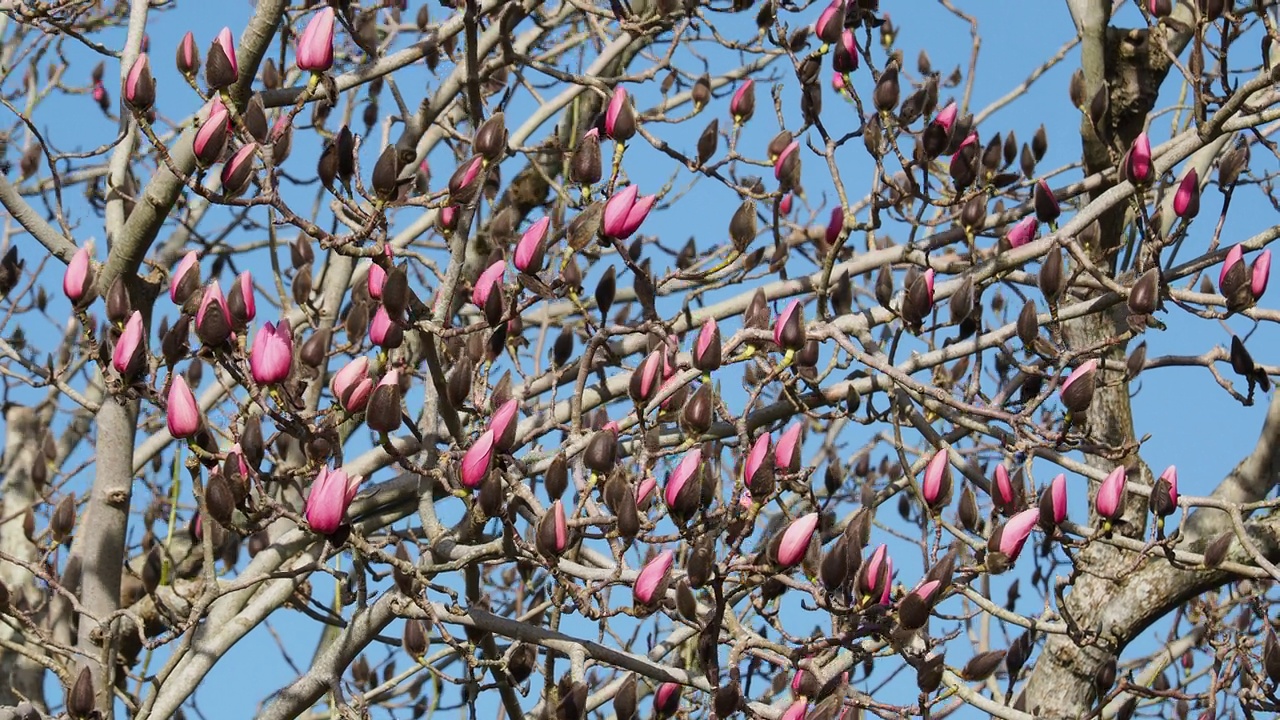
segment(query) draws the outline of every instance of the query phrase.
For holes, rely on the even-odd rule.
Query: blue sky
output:
[[[1203,369],[1172,369],[1144,374],[1134,404],[1138,437],[1147,436],[1142,457],[1157,471],[1176,462],[1185,494],[1206,494],[1254,444],[1266,403],[1245,409],[1219,389]],[[1075,35],[1064,3],[972,0],[958,4],[979,19],[982,41],[969,111],[976,111],[1020,85],[1029,74]],[[295,664],[304,668],[315,647],[317,627],[298,613],[283,610],[270,620],[274,636],[257,632],[234,649],[207,677],[207,690],[197,694],[199,708],[207,717],[247,717],[266,694],[293,680],[294,670],[277,660],[276,640],[281,641]],[[1067,83],[1079,55],[1073,50],[1064,62],[1044,74],[1017,100],[990,116],[979,129],[984,141],[994,131],[1013,132],[1025,143],[1042,123],[1050,136],[1049,154],[1039,165],[1041,173],[1067,165],[1078,157],[1078,114],[1067,101]],[[199,100],[171,69],[174,49],[183,32],[193,29],[203,56],[216,31],[227,24],[238,37],[252,9],[248,3],[187,3],[171,11],[154,12],[150,35],[162,114],[178,119],[198,110]],[[702,248],[722,241],[738,200],[730,190],[705,180],[689,185],[694,177],[685,169],[676,175],[674,189],[687,192],[673,209],[651,215],[641,232],[659,236],[666,248],[677,248],[692,234]],[[900,29],[896,41],[911,68],[922,47],[944,75],[958,64],[967,74],[973,42],[967,23],[933,6],[918,18],[914,8],[885,3]],[[101,115],[87,95],[51,98],[38,112],[35,121],[61,151],[86,150],[111,141],[117,124]],[[1198,355],[1230,340],[1223,325],[1173,312],[1163,317],[1169,329],[1147,334],[1148,358],[1168,354]],[[672,164],[637,139],[629,149],[623,168],[644,192],[652,192],[670,179]],[[1223,242],[1250,235],[1270,223],[1272,209],[1252,193],[1238,192]],[[691,153],[698,134],[713,114],[728,124],[727,90],[689,123],[648,127],[666,141]],[[757,87],[757,116],[743,131],[738,146],[757,157],[778,128],[771,114],[766,82]],[[841,149],[836,160],[854,196],[867,190],[871,164],[857,139]],[[833,196],[817,157],[805,150],[807,202],[823,225]],[[1205,193],[1202,214],[1183,251],[1183,259],[1203,247],[1220,203],[1216,188]],[[854,109],[826,90],[824,120],[835,136],[858,128]],[[309,175],[320,146],[316,137],[299,134],[287,169],[297,175]],[[421,65],[405,69],[395,78],[411,106],[434,84]],[[98,59],[69,41],[67,84],[88,86],[89,71]],[[791,69],[776,64],[766,72],[784,80],[783,104],[790,129],[800,124]],[[102,229],[82,206],[78,192],[65,198],[85,224],[77,228],[77,241],[98,237],[98,258],[103,257]],[[898,581],[912,587],[922,571],[918,551],[894,555]],[[445,151],[432,153],[433,189],[442,187],[453,167]],[[701,49],[713,74],[734,67],[739,59],[726,52]],[[726,33],[750,37],[751,13],[722,16]],[[1085,518],[1083,479],[1072,478],[1072,519]],[[642,108],[659,98],[656,80],[630,88]],[[1023,576],[1024,600],[1029,593],[1024,574],[1016,572],[993,580],[992,597],[1000,600],[1012,579]],[[731,375],[720,380],[729,407],[740,407],[743,400]],[[1261,363],[1274,332],[1263,328],[1249,345]],[[507,111],[512,126],[532,108],[528,98],[519,95]],[[870,431],[855,424],[844,437],[848,451],[862,446]],[[362,146],[362,166],[369,169],[381,148],[379,135]],[[860,92],[869,93],[872,81],[864,67],[853,75]],[[786,605],[800,629],[819,619]],[[607,259],[590,267],[585,285],[589,290],[607,265]],[[106,86],[115,97],[118,68],[108,61]],[[790,17],[793,27],[814,19],[820,7]],[[265,256],[256,256],[248,266],[265,277],[269,269]],[[1227,324],[1237,332],[1249,332],[1251,321],[1235,318]],[[45,268],[52,295],[62,268]],[[1167,119],[1151,130],[1157,142],[1168,135]],[[302,207],[310,207],[312,188],[296,192]],[[348,448],[349,457],[356,455],[367,438],[359,435]],[[1134,7],[1126,9],[1122,22],[1141,22]],[[772,174],[764,167],[742,172],[761,174],[771,188]],[[883,528],[875,533],[873,543],[894,540]],[[906,235],[903,228],[886,227],[886,233],[897,240]],[[1053,473],[1037,467],[1037,484],[1044,484]],[[519,163],[513,160],[503,167],[505,178],[513,175]],[[887,507],[881,518],[892,526],[897,514]],[[119,32],[97,38],[109,44],[121,41]],[[963,91],[963,87],[942,90],[942,101]],[[387,91],[383,91],[382,113],[393,108]],[[909,673],[893,681],[915,689]],[[369,659],[383,659],[385,650],[373,649]],[[433,17],[440,18],[445,10],[432,2]],[[37,342],[54,342],[27,328]],[[1176,94],[1175,80],[1169,81],[1165,95]],[[415,0],[405,17],[410,21],[419,4]],[[359,130],[359,103],[352,125]],[[809,270],[802,262],[790,275]],[[688,51],[676,57],[692,64]],[[398,637],[398,622],[387,632]],[[272,320],[271,309],[259,317]],[[874,48],[879,63],[884,51]],[[1078,178],[1073,170],[1063,180]]]

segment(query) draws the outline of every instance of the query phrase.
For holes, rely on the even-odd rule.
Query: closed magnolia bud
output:
[[[960,674],[965,681],[979,681],[984,680],[992,675],[1004,661],[1006,654],[1004,650],[981,652],[973,656],[966,664]]]
[[[1065,288],[1064,263],[1062,252],[1060,248],[1055,247],[1050,249],[1042,263],[1037,280],[1041,291],[1050,302],[1055,302],[1061,295]]]
[[[129,318],[133,311],[128,291],[122,276],[117,276],[110,287],[106,296],[107,317],[110,322],[117,325],[123,325]]]
[[[1038,334],[1039,328],[1038,317],[1034,301],[1028,299],[1020,313],[1016,322],[1017,336],[1026,349],[1030,349]]]
[[[515,643],[509,655],[506,664],[508,672],[516,683],[523,683],[531,675],[537,660],[537,650],[535,646],[525,643]]]
[[[584,463],[588,469],[598,473],[606,473],[612,470],[617,461],[618,447],[618,437],[616,431],[612,429],[603,429],[595,432],[589,441],[583,454]]]
[[[873,95],[873,101],[877,110],[886,113],[891,112],[897,107],[900,97],[900,86],[898,76],[898,68],[894,65],[889,65],[882,73],[874,88]]]
[[[568,486],[568,468],[567,459],[562,452],[555,456],[544,474],[543,481],[549,496],[553,501],[562,497]]]
[[[711,97],[710,76],[705,73],[697,79],[691,91],[691,97],[693,101],[695,113],[700,111],[707,103]]]
[[[731,219],[729,227],[729,235],[739,253],[744,251],[755,238],[757,233],[757,221],[756,202],[748,197],[737,209]]]
[[[890,309],[894,285],[891,271],[889,265],[885,264],[879,270],[875,284],[874,293],[878,303],[885,309]]]
[[[488,162],[495,162],[501,159],[505,154],[508,135],[503,112],[498,112],[482,124],[475,134],[473,142],[473,149]]]
[[[91,672],[87,666],[82,668],[66,697],[66,705],[67,715],[76,720],[83,720],[90,717],[94,713],[95,707],[95,697]]]
[[[397,190],[397,181],[401,166],[398,153],[394,145],[388,145],[382,152],[374,166],[371,179],[371,185],[376,198],[385,202],[395,197]]]
[[[70,493],[62,498],[55,508],[49,522],[50,532],[55,542],[60,543],[69,537],[73,531],[76,523],[76,501],[74,493]]]
[[[410,657],[417,659],[422,658],[429,646],[422,622],[416,619],[408,619],[405,623],[402,638],[402,647]]]
[[[570,164],[570,176],[572,181],[580,185],[591,185],[600,181],[602,176],[602,165],[599,134],[597,130],[592,129],[583,136],[578,147],[573,154]]]
[[[1159,270],[1154,267],[1145,272],[1135,283],[1128,298],[1128,306],[1131,312],[1140,315],[1149,315],[1157,309],[1159,302]]]
[[[718,130],[718,119],[713,118],[708,124],[699,137],[696,147],[697,149],[697,162],[699,166],[705,165],[715,154],[718,148],[719,135]]]
[[[958,517],[963,528],[967,531],[977,533],[980,529],[980,516],[976,496],[969,485],[965,484],[961,492],[958,510]]]
[[[236,505],[236,500],[230,485],[220,472],[215,471],[210,474],[204,488],[204,501],[210,517],[219,524],[225,527],[230,524]]]
[[[613,707],[617,720],[635,720],[637,716],[637,682],[635,674],[628,674],[619,686],[613,698]]]
[[[369,399],[366,412],[366,422],[371,430],[381,433],[392,433],[400,427],[402,420],[402,397],[398,371],[392,369],[377,385]]]
[[[608,315],[613,303],[616,293],[616,272],[614,266],[609,266],[597,284],[594,295],[603,321]]]
[[[713,418],[714,391],[710,383],[702,383],[683,407],[681,414],[682,423],[687,432],[695,438],[704,434],[710,429]]]

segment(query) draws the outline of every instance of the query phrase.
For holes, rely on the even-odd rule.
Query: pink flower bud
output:
[[[1017,513],[1004,525],[998,528],[994,536],[998,541],[994,548],[1004,555],[1009,563],[1013,562],[1020,553],[1032,530],[1039,521],[1039,509],[1031,508]]]
[[[1026,244],[1034,239],[1038,223],[1037,219],[1033,216],[1027,216],[1014,225],[1005,236],[1010,248],[1016,249]]]
[[[229,27],[224,27],[219,33],[214,42],[221,47],[230,63],[233,74],[238,75],[238,61],[236,53],[234,39]]]
[[[169,432],[175,439],[187,439],[193,437],[200,429],[202,422],[201,414],[195,398],[182,374],[175,374],[170,385],[166,409],[166,419]]]
[[[1146,132],[1142,132],[1135,139],[1132,146],[1124,158],[1124,167],[1126,178],[1136,185],[1147,185],[1153,180],[1154,170],[1152,162],[1150,142]]]
[[[802,429],[801,423],[795,421],[782,434],[774,449],[775,467],[781,471],[791,473],[798,472],[800,464],[800,437]]]
[[[378,263],[371,263],[367,277],[367,287],[370,297],[375,300],[381,300],[383,287],[385,283],[387,275],[386,271]],[[386,243],[384,253],[387,258],[393,257],[394,253],[393,247],[390,243]]]
[[[301,71],[324,72],[329,70],[333,65],[335,14],[332,7],[326,6],[313,16],[298,39],[296,44],[297,66]]]
[[[820,14],[814,25],[814,33],[823,43],[832,44],[838,42],[844,29],[845,19],[845,0],[833,0]]]
[[[606,110],[605,121],[605,134],[610,138],[624,142],[632,137],[625,126],[625,113],[628,109],[628,93],[624,87],[617,85],[614,89]],[[622,116],[624,120],[624,125],[620,126],[619,120]],[[631,132],[634,132],[634,128],[630,128]]]
[[[789,568],[799,563],[805,556],[818,524],[819,513],[810,513],[792,521],[784,532],[778,547],[777,558],[778,563],[784,568]]]
[[[256,304],[251,273],[247,270],[238,275],[233,284],[227,302],[228,310],[233,320],[241,326],[253,320],[256,316]]]
[[[195,250],[188,252],[181,261],[171,277],[169,293],[172,302],[178,305],[183,305],[189,296],[200,286],[198,256]]]
[[[669,508],[676,507],[677,499],[685,485],[696,476],[702,461],[702,454],[701,449],[695,447],[686,453],[676,468],[668,477],[664,492],[664,499]]]
[[[460,480],[465,487],[472,489],[479,487],[490,468],[494,453],[495,436],[493,430],[486,429],[464,455],[461,463]]]
[[[938,113],[932,122],[936,124],[949,134],[958,115],[958,106],[953,100]]]
[[[1039,521],[1042,528],[1052,529],[1066,520],[1067,506],[1067,490],[1065,474],[1059,473],[1051,482],[1050,486],[1041,501]]]
[[[656,194],[638,198],[638,186],[631,185],[610,197],[605,206],[603,221],[603,228],[605,236],[612,239],[625,240],[637,231],[656,202]]]
[[[638,508],[643,509],[648,501],[654,493],[656,489],[656,480],[651,476],[646,476],[639,484],[636,489],[636,500]]]
[[[287,320],[282,320],[277,325],[267,321],[256,335],[250,351],[250,369],[254,381],[260,385],[270,385],[282,382],[290,375],[293,356],[293,340],[290,326]]]
[[[1124,466],[1118,466],[1108,474],[1100,486],[1096,498],[1096,509],[1099,515],[1109,521],[1119,520],[1124,511],[1124,500],[1127,483],[1127,474]]]
[[[678,684],[673,682],[663,682],[656,689],[654,695],[654,707],[655,715],[661,718],[669,717],[678,711],[682,687]]]
[[[145,334],[141,312],[135,309],[127,322],[124,330],[118,339],[113,350],[112,359],[112,366],[123,378],[130,379],[143,369],[145,364]]]
[[[91,262],[89,246],[85,245],[77,251],[68,265],[64,274],[63,283],[64,294],[77,308],[81,307],[82,303],[87,305],[86,298],[90,297],[93,288],[94,274]]]
[[[1196,168],[1190,168],[1180,182],[1174,198],[1173,207],[1175,214],[1179,217],[1188,221],[1192,219],[1198,214],[1200,203],[1200,190]]]
[[[937,451],[926,467],[922,487],[922,492],[926,504],[935,509],[946,501],[950,493],[950,467],[946,448]]]
[[[193,150],[197,159],[203,167],[208,167],[218,161],[224,152],[230,127],[230,116],[228,110],[219,98],[215,96],[208,105],[209,110],[204,120],[200,123],[193,141]]]
[[[193,77],[198,70],[200,61],[193,33],[189,30],[181,39],[176,54],[176,64],[181,73],[188,77]]]
[[[219,345],[226,341],[232,330],[232,319],[224,296],[216,279],[205,289],[196,317],[196,326],[197,334],[206,345]]]
[[[634,402],[641,404],[645,403],[653,396],[659,385],[659,379],[664,361],[662,350],[655,350],[643,359],[632,374],[629,389],[629,393]]]
[[[148,54],[144,51],[136,59],[125,79],[123,94],[125,101],[132,107],[140,111],[145,111],[151,108],[155,100],[155,85],[150,68]]]
[[[694,346],[692,356],[692,364],[698,369],[708,373],[719,368],[722,361],[720,335],[716,321],[714,317],[708,317],[701,327]]]
[[[781,717],[781,720],[804,720],[808,707],[808,700],[802,697],[796,700],[786,709]]]
[[[384,306],[379,305],[370,323],[369,332],[370,341],[375,345],[381,347],[386,346],[389,338],[393,337],[396,324]]]
[[[659,592],[664,590],[673,564],[674,556],[670,550],[666,550],[647,562],[636,578],[633,585],[633,594],[637,602],[642,605],[652,605],[661,599]]]
[[[341,469],[331,469],[327,466],[320,469],[312,484],[305,508],[305,517],[312,530],[320,534],[328,535],[334,533],[341,524],[362,480],[362,476],[349,476]]]
[[[759,470],[770,450],[771,444],[771,437],[769,433],[764,433],[754,442],[745,462],[744,467],[744,482],[748,487],[752,484],[752,480]]]
[[[1004,465],[997,465],[994,471],[993,480],[991,484],[992,499],[999,508],[1011,508],[1017,498],[1008,472]]]
[[[859,58],[858,47],[855,41],[854,34],[851,29],[846,28],[842,32],[839,40],[835,45],[832,61],[833,70],[840,75],[851,73],[858,69]]]
[[[1091,402],[1094,392],[1095,381],[1094,376],[1098,363],[1096,359],[1091,359],[1083,363],[1072,372],[1063,383],[1059,391],[1059,398],[1070,411],[1082,411],[1088,407]]]
[[[1267,288],[1271,261],[1271,253],[1270,249],[1264,249],[1255,260],[1251,268],[1251,280],[1250,289],[1255,301],[1261,299]]]
[[[1238,263],[1243,263],[1243,248],[1238,244],[1232,246],[1225,258],[1220,272],[1219,283],[1220,288],[1224,285],[1228,272]]]
[[[1179,499],[1177,467],[1171,464],[1160,476],[1152,493],[1162,492],[1166,493],[1164,498],[1153,498],[1151,504],[1152,508],[1157,510],[1156,514],[1163,516],[1171,515],[1177,508]],[[1163,502],[1167,497],[1167,503]]]
[[[505,276],[506,263],[498,259],[486,268],[476,280],[472,293],[472,301],[479,309],[484,309],[491,293],[496,289],[500,292]]]
[[[220,175],[223,194],[228,197],[238,197],[248,186],[252,171],[254,157],[259,147],[255,141],[240,147],[223,166]]]
[[[519,400],[511,399],[499,406],[492,416],[488,425],[488,429],[493,432],[496,449],[501,452],[510,452],[515,439],[516,421],[519,410]]]
[[[788,193],[784,195],[779,204],[779,210],[781,215],[785,216],[790,215],[792,210],[794,193]],[[841,218],[841,222],[843,222],[843,218]]]
[[[828,246],[834,246],[838,240],[839,236],[843,229],[844,220],[843,209],[838,206],[832,209],[827,227],[825,233],[825,241]],[[790,197],[789,193],[786,197]]]
[[[748,78],[738,87],[731,99],[730,106],[730,112],[736,125],[750,120],[754,112],[754,80]]]
[[[535,274],[542,269],[543,259],[545,248],[544,244],[547,236],[551,218],[543,217],[537,221],[527,230],[523,234],[515,249],[514,262],[515,266],[520,272],[528,274]]]
[[[335,374],[331,382],[331,389],[341,406],[349,413],[358,413],[364,409],[373,390],[373,381],[368,375],[369,363],[368,358],[362,356],[350,362]]]
[[[789,159],[793,155],[798,151],[799,145],[799,141],[793,141],[787,145],[779,155],[774,165],[775,179],[781,180],[786,169],[785,164]]]
[[[800,297],[789,302],[777,319],[774,326],[773,333],[774,343],[784,350],[798,351],[804,347],[806,340],[804,328],[803,312]]]

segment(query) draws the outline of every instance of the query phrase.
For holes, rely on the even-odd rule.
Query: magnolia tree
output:
[[[421,717],[434,711],[517,718],[749,717],[824,720],[864,717],[1235,717],[1276,710],[1280,652],[1271,622],[1280,528],[1268,496],[1280,470],[1280,403],[1267,409],[1256,444],[1226,477],[1180,489],[1178,472],[1207,448],[1154,457],[1135,411],[1196,423],[1185,394],[1139,392],[1168,371],[1237,405],[1231,434],[1258,422],[1274,370],[1264,360],[1272,225],[1277,24],[1268,3],[1078,0],[1044,6],[1075,22],[1065,45],[980,78],[981,37],[999,8],[838,0],[833,3],[483,0],[362,7],[352,2],[163,4],[131,2],[2,3],[6,162],[0,199],[7,215],[0,272],[5,435],[0,536],[0,700],[4,717]],[[925,47],[944,23],[972,46]],[[1052,154],[1043,117],[1058,119]]]

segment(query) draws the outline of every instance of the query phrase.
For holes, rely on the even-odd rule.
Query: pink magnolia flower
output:
[[[785,429],[774,449],[775,467],[785,472],[797,472],[800,465],[800,437],[803,425],[796,421]]]
[[[932,122],[940,127],[949,134],[958,115],[958,107],[955,101],[952,101],[939,112]]]
[[[749,78],[739,86],[731,98],[730,111],[735,123],[739,125],[747,121],[752,117],[754,110],[754,80]]]
[[[795,298],[789,302],[780,315],[776,319],[773,330],[773,338],[776,345],[787,350],[797,351],[803,348],[806,339],[803,329],[803,312],[800,298]],[[788,324],[798,327],[801,332],[795,333],[794,328],[788,331]]]
[[[1095,501],[1096,509],[1100,516],[1109,521],[1119,520],[1124,511],[1124,500],[1127,483],[1127,473],[1124,466],[1117,466],[1108,475],[1100,485]]]
[[[498,259],[485,269],[476,280],[472,293],[472,300],[475,305],[483,310],[485,307],[490,295],[495,289],[500,290],[505,278],[506,263]]]
[[[814,33],[823,43],[830,44],[838,42],[844,29],[845,19],[845,0],[833,0],[820,14],[814,25]]]
[[[175,374],[171,383],[166,406],[166,421],[169,432],[176,439],[187,439],[193,437],[200,429],[202,420],[200,411],[194,396],[182,374]]]
[[[722,361],[720,335],[717,323],[714,317],[708,317],[700,329],[692,353],[692,362],[695,368],[708,373],[719,368]]]
[[[222,49],[230,63],[233,74],[238,76],[238,61],[235,48],[234,38],[229,27],[224,27],[219,33],[215,39],[214,43]]]
[[[78,250],[73,256],[64,273],[63,284],[64,293],[74,306],[79,307],[91,293],[94,279],[94,273],[91,262],[89,246],[85,245]]]
[[[182,259],[171,277],[169,289],[169,294],[171,301],[178,305],[184,304],[194,289],[200,286],[198,256],[195,250],[188,252]],[[188,277],[191,273],[195,274]]]
[[[933,306],[935,294],[935,279],[936,273],[932,268],[928,268],[923,275],[929,307]]]
[[[382,297],[382,291],[386,281],[387,273],[378,263],[371,263],[369,269],[366,282],[368,291],[371,298],[380,301]],[[387,258],[391,258],[394,253],[393,247],[390,243],[386,243],[384,253]]]
[[[539,547],[545,551],[557,556],[568,547],[568,529],[565,511],[561,500],[555,500],[547,514],[539,524],[538,540],[542,542]],[[544,528],[550,529],[544,533]]]
[[[391,317],[389,313],[383,305],[379,305],[370,323],[369,332],[369,336],[372,343],[380,347],[384,346],[390,337],[395,326],[395,322]]]
[[[660,717],[667,717],[673,714],[678,710],[682,687],[678,683],[670,682],[664,682],[659,685],[655,691],[654,698],[654,710],[656,715]]]
[[[660,375],[664,362],[662,350],[655,350],[644,358],[632,374],[629,390],[633,400],[640,405],[647,402],[658,388]]]
[[[141,312],[135,309],[127,322],[124,330],[116,342],[112,356],[112,365],[119,374],[126,378],[131,378],[143,369],[145,358],[145,334]]]
[[[628,93],[622,85],[616,85],[612,94],[606,110],[605,121],[605,134],[611,138],[625,140],[630,138],[617,138],[617,132],[622,129],[617,126],[618,117],[625,111],[628,100]]]
[[[1039,519],[1042,528],[1050,529],[1057,526],[1066,520],[1067,504],[1067,490],[1065,474],[1059,473],[1051,482],[1041,499],[1039,510],[1040,514]]]
[[[181,39],[176,54],[176,65],[182,74],[189,77],[194,76],[198,69],[200,62],[193,33],[188,30]]]
[[[287,319],[275,324],[269,322],[265,323],[255,336],[250,353],[250,369],[254,381],[261,385],[271,385],[284,381],[290,374],[293,356],[293,340],[290,326]]]
[[[778,546],[777,557],[778,563],[785,568],[789,568],[799,563],[804,557],[816,530],[819,519],[819,514],[814,512],[793,520],[784,531]]]
[[[881,543],[867,561],[864,571],[858,577],[858,591],[861,595],[869,598],[878,596],[883,605],[887,600],[892,572],[892,562],[887,553],[887,545]]]
[[[214,280],[206,289],[203,295],[196,318],[196,325],[197,335],[208,345],[219,345],[229,337],[232,327],[232,318],[218,281]]]
[[[1136,185],[1145,185],[1152,181],[1154,174],[1154,170],[1152,162],[1150,141],[1146,132],[1142,132],[1135,139],[1132,146],[1124,158],[1126,178]]]
[[[341,406],[349,413],[358,413],[364,409],[373,390],[374,385],[372,379],[368,376],[369,361],[367,357],[361,356],[347,364],[332,377],[331,384],[331,389]]]
[[[842,32],[836,46],[836,50],[833,54],[832,68],[835,72],[841,74],[851,73],[857,70],[859,61],[858,50],[852,29],[845,28]]]
[[[1167,503],[1161,498],[1157,498],[1153,496],[1151,504],[1157,515],[1165,516],[1170,515],[1177,509],[1179,499],[1177,467],[1171,464],[1159,477],[1153,493],[1165,493]]]
[[[514,441],[514,432],[516,428],[515,420],[517,419],[519,408],[519,401],[511,398],[496,409],[488,424],[488,429],[493,432],[496,448],[502,452],[509,452]]]
[[[998,507],[1005,508],[1011,507],[1015,501],[1015,492],[1007,469],[1002,464],[995,467],[993,480],[991,484],[992,498]]]
[[[624,241],[637,231],[651,210],[657,199],[656,194],[638,198],[638,186],[631,185],[610,197],[605,206],[603,222],[603,230],[606,237]]]
[[[248,186],[254,158],[259,146],[256,142],[251,142],[240,147],[223,166],[220,175],[223,194],[230,197],[239,196]]]
[[[515,250],[514,261],[515,266],[521,273],[534,274],[541,270],[545,251],[544,243],[548,234],[551,218],[547,216],[540,219],[524,232]]]
[[[1189,169],[1180,182],[1174,197],[1173,208],[1176,215],[1185,220],[1191,220],[1198,214],[1200,202],[1200,191],[1197,171],[1194,167]]]
[[[636,489],[636,500],[638,508],[643,509],[648,501],[654,493],[656,489],[656,479],[647,475],[639,484]]]
[[[1006,523],[997,530],[999,537],[995,548],[1007,557],[1009,562],[1013,562],[1021,551],[1032,530],[1039,520],[1039,509],[1031,508],[1017,513]]]
[[[1222,287],[1229,271],[1237,264],[1243,262],[1243,248],[1238,244],[1231,247],[1224,260],[1220,272],[1219,283],[1219,287]]]
[[[234,282],[227,300],[228,309],[233,319],[241,323],[246,323],[256,318],[256,304],[251,273],[247,270],[238,275]]]
[[[148,54],[144,52],[139,54],[126,77],[124,82],[123,95],[126,102],[133,108],[143,111],[150,109],[155,99],[155,85],[151,72]]]
[[[332,7],[326,6],[313,16],[298,38],[296,46],[297,66],[301,71],[324,72],[329,70],[333,65],[334,46],[335,14]]]
[[[675,556],[670,550],[666,550],[653,558],[645,565],[635,579],[633,586],[633,594],[638,603],[645,605],[650,605],[661,599],[658,593],[666,586]]]
[[[1032,216],[1027,216],[1014,225],[1008,232],[1005,237],[1010,247],[1014,249],[1021,247],[1034,239],[1038,223],[1036,217]]]
[[[1251,268],[1251,280],[1250,289],[1255,301],[1261,299],[1267,288],[1271,262],[1271,249],[1264,249],[1255,260]]]
[[[701,449],[695,447],[686,453],[675,469],[668,477],[664,493],[664,499],[668,507],[674,507],[681,491],[690,480],[694,478],[702,462],[702,454]]]
[[[462,483],[465,487],[473,489],[479,486],[490,469],[495,450],[495,437],[492,429],[486,429],[464,455],[462,460],[460,478]]]
[[[781,720],[804,720],[808,707],[808,700],[803,697],[797,699],[786,709],[781,717]]]
[[[334,533],[340,526],[363,478],[359,476],[350,476],[342,469],[331,469],[327,466],[320,469],[312,484],[305,508],[305,517],[312,530],[325,536]]]
[[[791,156],[798,151],[799,145],[799,141],[792,141],[779,155],[774,164],[775,179],[781,180],[784,174],[785,169],[785,164]]]
[[[210,101],[208,114],[200,124],[193,141],[193,150],[198,160],[206,167],[216,162],[222,155],[226,145],[230,123],[230,116],[228,110],[219,97],[215,97]]]
[[[771,444],[771,437],[769,433],[764,433],[755,440],[744,464],[744,482],[749,488],[752,484],[752,480],[761,467],[770,450]]]
[[[937,451],[926,467],[922,487],[922,491],[925,501],[930,507],[935,508],[946,500],[950,492],[950,468],[947,450],[945,448]]]

